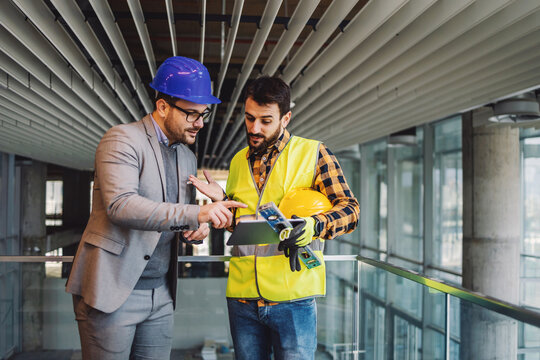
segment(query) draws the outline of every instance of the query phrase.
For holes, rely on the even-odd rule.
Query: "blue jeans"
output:
[[[81,297],[76,295],[73,296],[74,308],[80,334],[82,355],[83,360],[109,360],[150,359],[161,360],[170,358],[172,342],[173,318],[173,305],[167,284],[152,290],[134,290],[123,305],[117,310],[111,313],[104,313],[87,305]]]
[[[235,352],[235,359],[240,360],[270,360],[273,348],[275,360],[307,360],[314,359],[317,343],[316,304],[314,299],[309,299],[269,306],[258,307],[257,301],[250,301],[246,304],[234,299],[227,299],[230,325]]]

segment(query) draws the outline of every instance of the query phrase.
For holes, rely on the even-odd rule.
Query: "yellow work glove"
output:
[[[303,228],[303,232],[298,238],[295,243],[296,246],[300,247],[304,247],[308,245],[312,242],[314,234],[315,234],[315,220],[314,218],[310,216],[311,217],[306,217],[300,218],[305,221],[305,224]],[[293,216],[293,218],[297,218],[299,217]]]
[[[292,219],[302,219],[303,222],[295,226],[291,231],[287,232],[285,239],[280,242],[278,246],[278,250],[283,251],[285,256],[289,258],[291,271],[300,271],[301,269],[300,261],[298,255],[299,248],[306,246],[312,242],[315,231],[315,226],[316,220],[312,217],[301,218],[293,215]]]

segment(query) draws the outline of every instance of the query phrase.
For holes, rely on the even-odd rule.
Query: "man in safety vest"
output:
[[[259,205],[273,201],[278,206],[286,194],[298,188],[311,188],[325,195],[331,203],[331,209],[315,215],[302,217],[303,222],[295,227],[288,239],[279,244],[234,246],[232,253],[226,296],[228,303],[230,326],[237,359],[269,359],[273,350],[275,359],[313,359],[317,346],[315,297],[325,296],[325,267],[322,259],[323,241],[351,232],[356,228],[359,215],[359,206],[348,185],[338,161],[330,150],[321,142],[290,135],[286,128],[291,119],[289,86],[279,78],[265,76],[254,80],[247,88],[245,98],[245,124],[248,146],[236,154],[231,162],[225,197],[245,203],[249,207],[235,210],[235,218],[237,222],[243,217],[251,217],[257,213]],[[193,177],[189,178],[197,188],[215,201],[224,199],[224,193],[218,185],[206,171],[207,184]],[[298,258],[298,250],[308,245],[321,261],[321,265],[308,269]]]

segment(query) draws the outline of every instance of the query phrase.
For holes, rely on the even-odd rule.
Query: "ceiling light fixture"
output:
[[[492,105],[493,111],[493,116],[489,117],[489,121],[501,123],[519,123],[540,120],[540,105],[534,92],[528,92],[517,96],[502,100]]]
[[[389,147],[404,146],[416,146],[417,144],[416,131],[416,127],[410,127],[412,128],[405,129],[401,131],[390,134],[387,139],[387,143]]]

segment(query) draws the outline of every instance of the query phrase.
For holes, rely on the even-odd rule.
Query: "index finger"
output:
[[[199,190],[201,190],[202,187],[205,183],[196,177],[192,175],[190,175],[189,180],[193,186]]]
[[[201,180],[196,177],[197,176],[191,175],[189,176],[189,180],[193,182],[193,183],[197,182],[201,182]]]
[[[203,170],[203,173],[205,177],[209,183],[212,182],[214,182],[214,179],[209,171],[205,170]]]
[[[223,206],[224,206],[228,208],[234,207],[236,208],[240,207],[241,208],[247,208],[247,205],[243,203],[236,201],[231,200],[227,200],[222,202]]]

